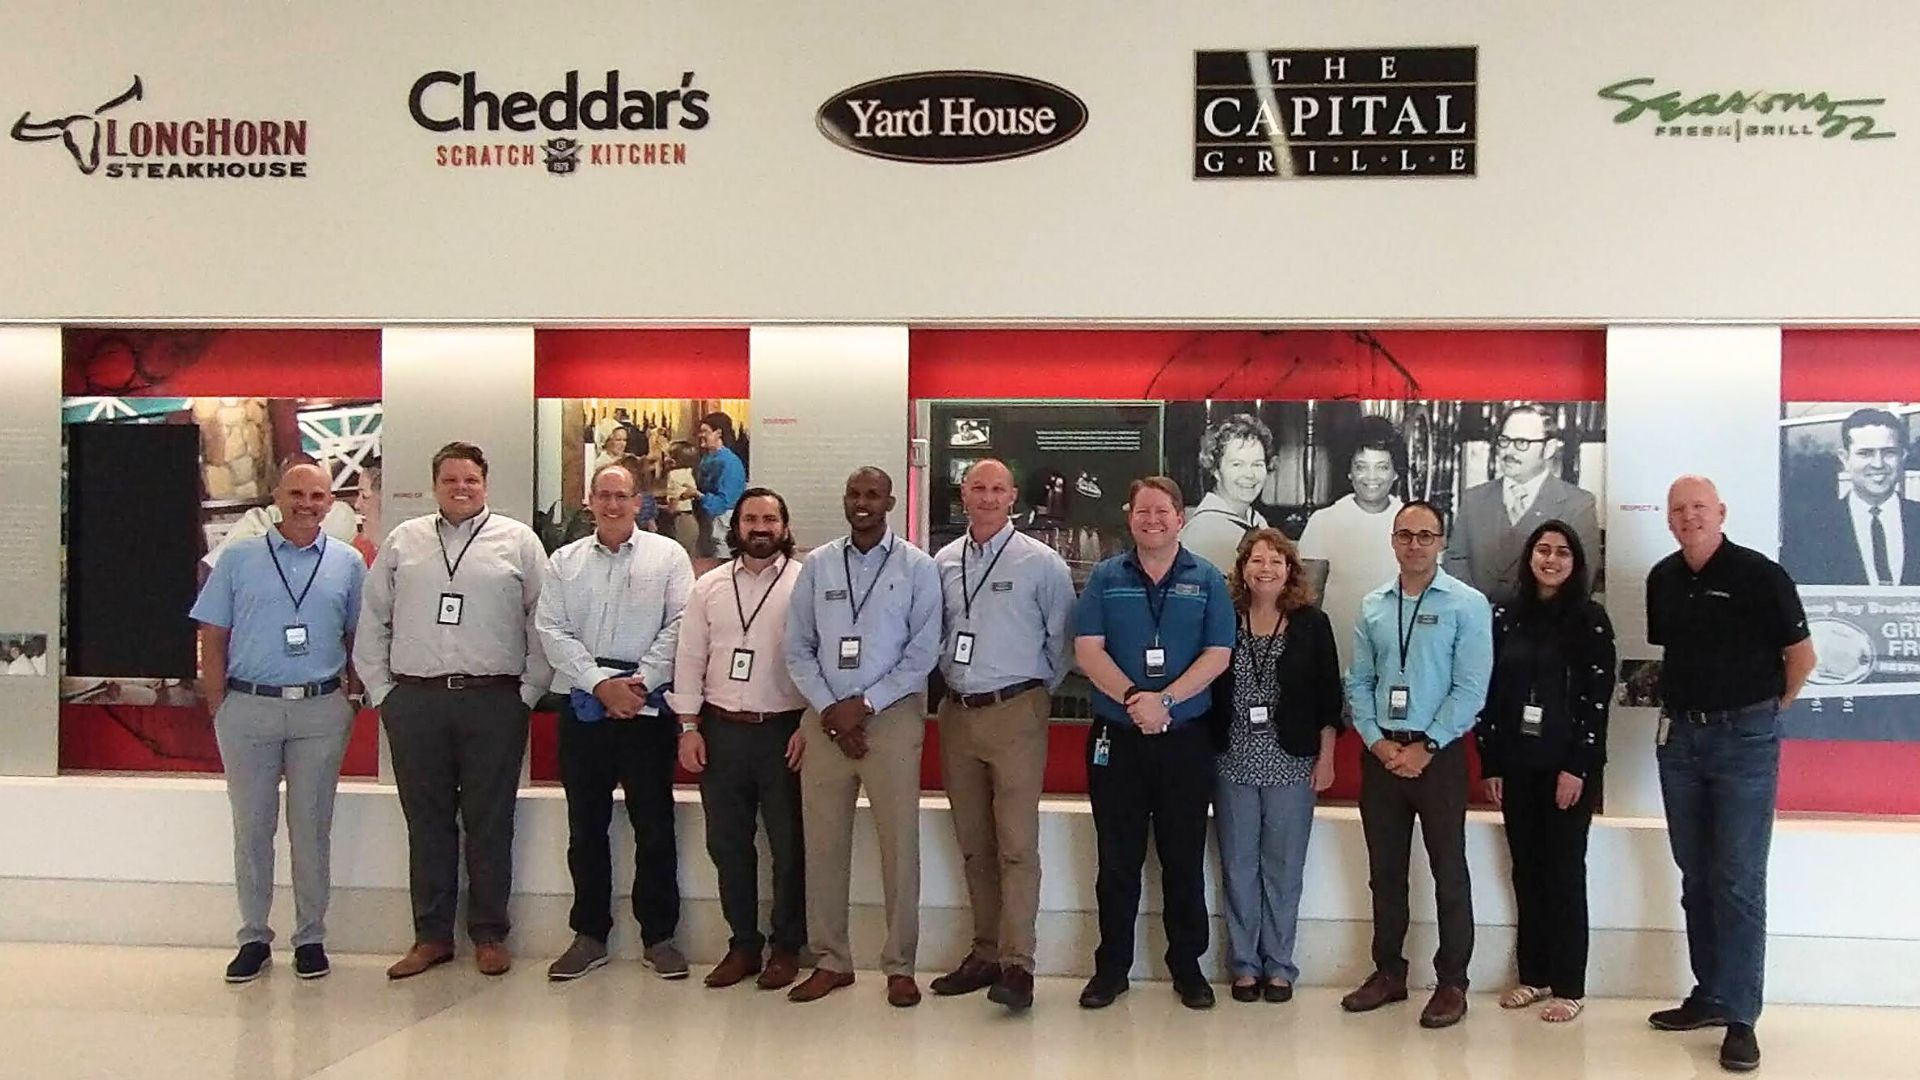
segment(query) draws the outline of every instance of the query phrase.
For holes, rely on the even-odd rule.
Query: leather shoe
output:
[[[511,969],[511,954],[504,942],[477,943],[475,952],[476,966],[480,973],[487,976],[501,976]]]
[[[1419,1020],[1421,1028],[1438,1029],[1452,1026],[1460,1022],[1466,1014],[1468,1005],[1465,988],[1455,985],[1442,984],[1436,988],[1421,1014]]]
[[[390,980],[400,980],[418,975],[431,968],[451,961],[455,955],[451,943],[427,943],[421,942],[413,945],[403,957],[388,968],[386,974]]]
[[[921,1000],[921,992],[912,976],[904,975],[888,976],[886,995],[888,1004],[895,1007],[904,1008],[918,1005]]]
[[[806,980],[788,990],[788,999],[793,1002],[805,1003],[819,1000],[835,990],[852,985],[856,981],[853,972],[836,972],[817,967]]]
[[[709,988],[724,988],[733,986],[749,976],[759,973],[762,968],[761,951],[754,949],[730,948],[722,960],[704,979],[704,984]]]
[[[1246,1003],[1259,1001],[1261,994],[1261,986],[1257,983],[1242,984],[1235,982],[1230,987],[1230,994],[1234,1001]]]
[[[1184,1007],[1196,1010],[1212,1009],[1216,1002],[1215,992],[1209,983],[1202,977],[1190,977],[1174,981],[1174,989]]]
[[[998,981],[1002,972],[1001,965],[983,960],[970,953],[953,972],[934,978],[929,987],[936,996],[955,996],[967,994],[992,986]]]
[[[1000,977],[988,991],[989,1000],[1016,1012],[1024,1011],[1032,1006],[1034,997],[1034,977],[1030,971],[1015,964],[1001,967]]]
[[[1751,1024],[1729,1023],[1719,1053],[1719,1062],[1723,1069],[1734,1072],[1749,1072],[1758,1068],[1761,1056],[1755,1033]]]
[[[1269,1003],[1285,1003],[1292,1000],[1294,991],[1291,983],[1279,983],[1269,982],[1263,989],[1264,1000]]]
[[[788,987],[798,976],[799,958],[797,953],[776,947],[771,950],[770,957],[756,982],[757,987],[762,990],[778,990]]]
[[[1128,980],[1123,976],[1108,976],[1097,974],[1088,981],[1078,999],[1080,1007],[1090,1009],[1100,1009],[1112,1005],[1117,998],[1127,992],[1129,988]]]
[[[1408,993],[1405,976],[1376,971],[1358,988],[1341,999],[1342,1010],[1355,1013],[1372,1011],[1389,1003],[1408,1000]]]

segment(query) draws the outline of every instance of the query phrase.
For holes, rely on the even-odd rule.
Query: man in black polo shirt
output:
[[[1756,1069],[1760,1055],[1753,1027],[1761,1010],[1765,941],[1766,872],[1777,788],[1779,753],[1778,713],[1795,698],[1816,662],[1802,606],[1788,573],[1766,556],[1724,538],[1726,509],[1710,479],[1685,475],[1674,482],[1668,496],[1668,524],[1681,549],[1654,565],[1647,582],[1648,639],[1665,648],[1662,682],[1664,706],[1655,742],[1672,852],[1682,875],[1682,898],[1695,988],[1678,1007],[1653,1013],[1648,1022],[1661,1031],[1727,1026],[1719,1062],[1732,1072]]]

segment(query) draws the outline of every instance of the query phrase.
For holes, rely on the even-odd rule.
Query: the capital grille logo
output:
[[[609,70],[584,89],[580,70],[566,71],[559,86],[544,90],[498,89],[474,71],[437,70],[422,75],[413,83],[408,96],[409,114],[419,127],[445,136],[466,136],[437,143],[432,154],[435,165],[445,168],[542,168],[551,176],[572,176],[587,168],[614,166],[679,166],[687,163],[688,144],[685,133],[703,131],[711,121],[710,93],[697,87],[694,71],[682,71],[678,84],[652,90],[633,85],[637,80],[620,70]]]
[[[10,138],[23,143],[59,143],[82,175],[111,178],[189,180],[224,179],[298,179],[307,177],[308,120],[302,119],[260,119],[215,115],[178,119],[150,119],[139,116],[147,93],[142,79],[136,74],[128,86],[85,111],[67,113],[27,110],[11,125]]]

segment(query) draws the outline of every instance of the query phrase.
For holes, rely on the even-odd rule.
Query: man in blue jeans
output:
[[[1710,479],[1685,475],[1674,482],[1668,496],[1668,524],[1681,550],[1656,563],[1647,580],[1648,639],[1666,648],[1662,678],[1664,706],[1655,740],[1672,853],[1682,874],[1682,899],[1695,987],[1678,1007],[1653,1013],[1648,1020],[1655,1029],[1677,1031],[1724,1025],[1727,1029],[1719,1057],[1723,1069],[1745,1072],[1758,1067],[1760,1055],[1754,1028],[1761,1009],[1766,935],[1766,874],[1778,780],[1779,712],[1795,698],[1816,662],[1804,613],[1792,579],[1773,560],[1724,538],[1726,509]]]

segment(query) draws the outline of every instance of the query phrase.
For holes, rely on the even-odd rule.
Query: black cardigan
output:
[[[1604,607],[1590,599],[1563,624],[1522,622],[1512,606],[1495,607],[1492,623],[1494,659],[1486,705],[1474,732],[1480,754],[1483,777],[1495,778],[1527,765],[1526,758],[1549,748],[1538,739],[1520,735],[1517,717],[1497,707],[1514,690],[1524,690],[1535,675],[1511,661],[1510,644],[1517,635],[1556,635],[1568,716],[1548,719],[1564,726],[1551,748],[1560,751],[1559,770],[1590,779],[1605,763],[1609,706],[1615,689],[1617,658],[1614,632]]]
[[[1284,635],[1286,645],[1275,661],[1280,700],[1272,702],[1272,730],[1281,749],[1297,758],[1318,755],[1321,730],[1341,728],[1344,700],[1338,657],[1329,618],[1318,607],[1308,606],[1290,613]],[[1211,703],[1205,719],[1217,751],[1226,752],[1234,711],[1234,673],[1232,663],[1211,685]]]

